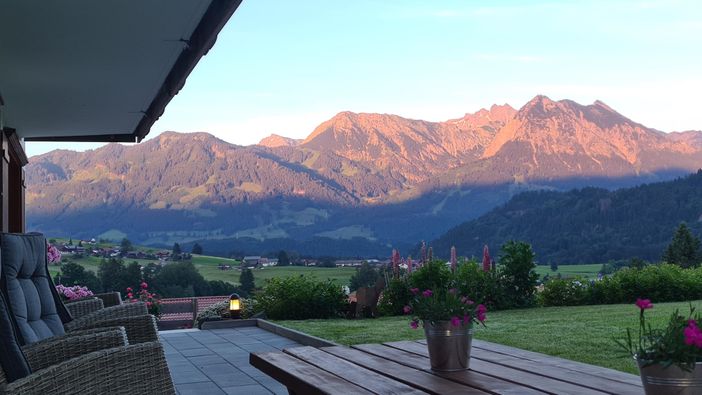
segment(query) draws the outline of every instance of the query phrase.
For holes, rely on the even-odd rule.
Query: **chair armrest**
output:
[[[122,304],[122,301],[120,292],[110,292],[106,293],[93,294],[93,296],[102,300],[105,307],[109,307],[118,305]]]
[[[70,332],[87,329],[120,326],[125,328],[129,344],[133,344],[154,341],[158,341],[158,332],[156,320],[154,316],[146,314],[141,316],[121,318],[112,319],[90,322],[92,321],[80,322],[81,325],[76,325],[78,320],[72,321],[65,325],[66,329]]]
[[[128,345],[126,331],[121,327],[116,328],[101,328],[101,330],[83,331],[77,334],[74,333],[48,339],[22,347],[22,350],[26,357],[32,370],[35,371],[60,363],[78,356],[101,350],[124,346]]]
[[[64,325],[68,328],[79,327],[86,327],[92,323],[102,321],[121,318],[125,318],[144,315],[148,314],[148,309],[145,303],[141,302],[134,302],[106,308],[94,312],[75,319]]]
[[[77,393],[100,394],[176,394],[161,346],[159,342],[152,342],[114,348],[95,352],[71,359],[35,372],[29,376],[8,384],[3,389],[5,394],[73,394]]]
[[[73,318],[79,318],[86,315],[102,309],[104,308],[103,301],[97,298],[85,298],[83,299],[64,303],[67,309]]]

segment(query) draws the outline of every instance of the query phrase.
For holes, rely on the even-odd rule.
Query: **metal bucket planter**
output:
[[[440,372],[446,372],[466,370],[469,366],[473,331],[471,325],[462,324],[459,326],[452,326],[450,321],[439,321],[432,325],[429,321],[424,321],[424,326],[431,366],[432,370]]]
[[[702,363],[698,362],[692,371],[688,372],[675,365],[670,365],[667,368],[660,364],[655,364],[643,367],[641,361],[637,360],[645,393],[648,395],[689,395],[702,394]]]

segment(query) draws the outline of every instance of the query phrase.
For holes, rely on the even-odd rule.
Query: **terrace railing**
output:
[[[160,300],[161,306],[161,315],[158,321],[159,330],[177,329],[184,328],[188,328],[192,327],[198,314],[212,305],[224,301],[229,300],[229,295],[225,296],[212,296],[200,297],[178,298],[168,298]]]

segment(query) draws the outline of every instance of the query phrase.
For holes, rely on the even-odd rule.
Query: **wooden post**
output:
[[[23,166],[27,164],[28,160],[21,142],[14,129],[10,128],[3,128],[3,131],[0,135],[2,142],[2,154],[0,157],[0,176],[1,180],[0,187],[1,206],[0,213],[0,225],[3,232],[16,232],[21,233],[25,231],[25,191],[26,187],[25,183]]]
[[[194,324],[197,318],[198,310],[198,299],[197,297],[193,297],[192,300],[193,318],[193,324]]]

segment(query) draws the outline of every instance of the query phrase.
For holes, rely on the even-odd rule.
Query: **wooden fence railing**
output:
[[[160,330],[183,328],[193,327],[192,326],[198,314],[208,307],[216,303],[229,300],[229,295],[225,296],[212,296],[200,297],[178,298],[166,298],[160,300],[161,308],[161,315],[158,321],[158,325]]]

